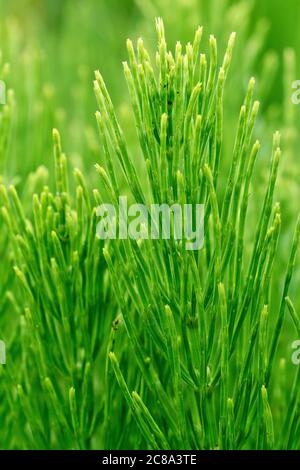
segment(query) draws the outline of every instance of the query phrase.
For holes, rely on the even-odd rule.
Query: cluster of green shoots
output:
[[[89,448],[104,404],[96,394],[102,394],[103,383],[99,383],[97,359],[102,352],[115,310],[110,284],[107,277],[105,261],[102,254],[103,244],[95,235],[97,220],[87,185],[81,172],[75,169],[76,197],[72,198],[69,189],[66,156],[62,153],[59,133],[53,130],[56,186],[53,194],[46,185],[40,194],[34,194],[32,202],[32,220],[28,219],[14,185],[6,189],[3,184],[0,188],[2,204],[2,217],[8,227],[13,255],[13,267],[21,290],[20,295],[8,292],[7,297],[18,312],[18,302],[22,305],[21,321],[16,333],[19,342],[8,348],[8,354],[15,354],[14,348],[19,348],[20,362],[14,365],[8,358],[7,371],[8,380],[6,393],[17,420],[17,430],[12,422],[7,424],[14,433],[11,445],[32,448]],[[11,384],[18,381],[16,389]]]
[[[106,170],[97,166],[103,185],[116,205],[120,191],[114,169],[117,156],[135,202],[169,204],[201,203],[205,205],[205,245],[203,250],[190,252],[185,249],[185,241],[167,240],[111,241],[104,251],[117,299],[139,372],[132,374],[132,362],[116,347],[109,352],[110,361],[120,387],[148,445],[155,448],[189,448],[212,449],[297,447],[297,389],[294,385],[288,413],[275,403],[276,417],[272,414],[272,379],[276,371],[276,352],[285,316],[285,306],[295,262],[300,233],[300,226],[298,222],[286,269],[281,301],[278,307],[271,304],[271,286],[281,222],[280,207],[273,199],[281,152],[279,132],[274,135],[268,182],[261,210],[250,222],[254,224],[253,236],[246,246],[248,205],[255,162],[260,149],[259,141],[252,144],[252,133],[259,106],[253,99],[255,80],[250,80],[238,121],[229,174],[222,173],[223,92],[232,56],[235,34],[230,36],[222,65],[218,66],[216,39],[211,35],[209,59],[199,52],[203,28],[197,30],[192,44],[188,43],[184,52],[180,43],[176,44],[175,55],[168,51],[162,20],[157,20],[158,46],[155,71],[141,39],[137,43],[136,51],[131,41],[127,42],[129,61],[124,66],[139,142],[147,172],[147,183],[139,181],[111,101],[100,73],[96,71],[95,92],[99,108],[97,119],[106,159]],[[106,419],[110,419],[113,409],[108,407]]]
[[[184,48],[177,42],[174,55],[168,50],[162,21],[157,19],[158,44],[155,68],[141,38],[135,49],[131,41],[127,42],[129,61],[124,66],[142,160],[132,157],[101,74],[96,72],[94,88],[99,110],[96,115],[105,164],[96,166],[102,186],[91,195],[89,186],[80,170],[74,170],[76,190],[70,190],[66,158],[62,151],[58,131],[53,132],[55,164],[55,191],[45,187],[33,196],[32,210],[25,209],[14,186],[0,188],[1,220],[6,222],[10,253],[9,259],[17,279],[17,290],[5,294],[19,320],[14,336],[9,341],[7,354],[19,359],[0,370],[3,383],[0,412],[7,430],[1,444],[4,448],[207,449],[250,449],[299,448],[299,367],[293,380],[290,396],[286,399],[287,382],[279,381],[280,368],[284,368],[277,355],[286,313],[286,305],[299,334],[299,319],[289,294],[300,235],[299,220],[287,258],[285,275],[279,277],[281,291],[279,304],[272,301],[272,285],[278,285],[276,259],[281,223],[281,211],[274,194],[281,152],[279,132],[274,135],[268,181],[263,202],[255,201],[254,171],[261,144],[253,141],[253,131],[260,104],[254,98],[255,79],[250,79],[240,112],[232,151],[229,156],[222,147],[224,116],[223,95],[233,53],[235,34],[230,36],[224,57],[219,65],[216,38],[210,36],[208,56],[201,52],[202,27],[196,31],[194,41]],[[195,251],[186,250],[186,240],[146,239],[101,241],[96,236],[97,206],[103,202],[117,204],[122,191],[121,172],[133,202],[143,204],[205,204],[205,248]],[[224,160],[230,163],[229,173],[224,171]]]

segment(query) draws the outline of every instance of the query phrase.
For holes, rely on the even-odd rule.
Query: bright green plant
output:
[[[293,162],[297,143],[296,118],[286,90],[284,114],[284,148],[288,147],[288,165],[278,174],[281,153],[279,132],[274,134],[273,145],[266,137],[263,147],[253,137],[259,105],[254,99],[255,79],[249,81],[234,134],[233,122],[245,72],[250,73],[262,48],[265,30],[263,22],[250,40],[245,40],[246,30],[236,57],[245,57],[240,78],[240,63],[231,63],[235,36],[231,34],[224,58],[220,61],[215,37],[211,36],[207,45],[202,43],[202,27],[197,30],[193,41],[184,47],[178,42],[173,55],[167,47],[162,20],[157,20],[158,46],[155,68],[141,38],[136,47],[128,40],[129,63],[123,63],[133,114],[118,118],[102,77],[97,71],[94,87],[99,107],[96,117],[101,140],[103,163],[95,165],[102,185],[90,195],[94,179],[91,173],[74,170],[75,179],[70,179],[58,132],[54,130],[55,179],[48,181],[48,171],[43,166],[26,178],[19,178],[50,152],[49,129],[55,121],[66,128],[64,109],[54,110],[54,87],[44,84],[43,55],[23,55],[26,87],[13,76],[17,106],[10,91],[7,105],[0,110],[0,164],[1,176],[0,251],[0,339],[6,342],[8,364],[0,367],[0,447],[6,449],[139,449],[143,448],[242,449],[299,448],[299,370],[290,364],[290,345],[299,331],[299,308],[292,283],[300,234],[299,222],[287,253],[286,227],[296,223],[295,208],[285,196],[282,214],[278,200],[295,176]],[[129,192],[131,200],[138,203],[205,204],[205,244],[202,250],[190,252],[185,249],[187,240],[113,240],[105,244],[96,238],[96,206],[105,201],[118,205],[118,195]],[[78,108],[78,114],[68,126],[80,153],[88,146],[87,159],[99,157],[93,129],[86,128],[90,100],[86,86],[88,71],[82,67],[72,93],[72,107],[65,97],[68,110]],[[79,17],[70,15],[61,60],[66,67],[67,86],[59,85],[62,96],[75,80],[67,61]],[[217,1],[227,13],[227,27],[249,9],[243,1],[229,9]],[[15,29],[8,28],[12,40],[11,55],[15,67],[23,44]],[[295,59],[291,51],[285,55],[285,91],[295,71]],[[276,70],[277,59],[271,54],[265,60],[264,76]],[[267,134],[271,120],[264,111],[259,123],[260,134]],[[259,94],[266,97],[269,84],[259,80]],[[133,127],[137,127],[137,142],[132,141]],[[155,0],[137,4],[158,6]],[[120,120],[126,124],[126,134],[121,130]],[[87,11],[93,18],[93,2]],[[216,24],[222,39],[225,31]],[[80,157],[72,157],[82,167]]]
[[[17,431],[12,440],[14,446],[34,448],[89,448],[98,426],[103,406],[103,386],[96,371],[101,370],[101,362],[96,366],[106,347],[107,336],[115,311],[100,241],[95,237],[96,227],[96,214],[83,176],[79,170],[75,170],[76,188],[76,197],[72,198],[69,188],[66,156],[62,153],[59,133],[53,130],[54,143],[56,183],[54,193],[45,186],[40,194],[34,194],[32,205],[33,219],[28,219],[13,185],[7,190],[1,185],[2,202],[2,216],[7,225],[13,252],[13,264],[20,291],[15,294],[8,292],[7,297],[15,307],[15,314],[19,314],[17,333],[20,341],[7,342],[10,356],[16,354],[16,347],[20,352],[20,362],[10,365],[6,374],[9,379],[7,393],[12,408],[11,412],[17,417]],[[11,386],[12,382],[17,385],[17,396]]]
[[[297,375],[288,417],[280,405],[284,389],[275,398],[273,390],[278,368],[276,355],[285,315],[285,300],[289,291],[300,234],[300,226],[298,222],[287,265],[279,306],[271,302],[273,275],[281,223],[280,205],[274,202],[274,192],[281,153],[279,132],[275,133],[268,180],[261,209],[248,217],[249,196],[256,191],[251,185],[256,159],[260,149],[259,142],[251,143],[254,124],[260,105],[253,98],[255,80],[251,78],[240,114],[233,151],[230,156],[222,151],[223,129],[223,94],[231,60],[235,35],[231,34],[223,61],[219,67],[216,38],[210,36],[210,57],[199,53],[202,29],[198,29],[192,44],[188,43],[185,50],[177,42],[175,55],[168,51],[162,20],[157,20],[158,50],[156,56],[157,74],[141,39],[137,44],[137,51],[128,40],[129,65],[124,62],[124,70],[130,95],[139,141],[147,172],[147,183],[140,181],[129,153],[110,98],[100,73],[96,71],[95,92],[99,108],[97,119],[107,162],[107,170],[97,166],[103,185],[116,205],[119,191],[113,163],[117,157],[136,203],[205,203],[205,248],[197,253],[185,250],[186,241],[166,240],[112,241],[103,249],[139,373],[132,374],[133,365],[125,351],[112,350],[109,355],[117,380],[147,445],[156,448],[234,449],[239,448],[263,449],[299,446],[297,408]],[[224,158],[231,159],[229,175],[222,170]],[[107,418],[113,411],[108,408]]]

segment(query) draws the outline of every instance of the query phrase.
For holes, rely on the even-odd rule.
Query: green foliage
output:
[[[107,2],[70,0],[63,2],[52,0],[25,2],[19,0],[1,5],[1,12],[7,17],[0,32],[3,55],[0,61],[0,78],[7,83],[7,103],[0,107],[0,340],[5,340],[7,365],[0,365],[0,448],[10,449],[299,449],[299,368],[291,364],[292,343],[300,333],[300,305],[296,287],[299,280],[299,189],[297,108],[291,104],[291,82],[296,79],[297,51],[286,49],[281,60],[280,52],[268,50],[268,20],[256,17],[256,2],[223,0],[205,1],[133,0]],[[188,240],[112,240],[105,243],[96,237],[96,207],[103,202],[118,204],[119,195],[128,194],[133,203],[205,204],[205,248],[194,252],[185,250]],[[124,52],[120,38],[130,32],[143,31],[145,40],[127,41],[128,61],[123,63],[125,80],[121,81],[118,66]],[[156,20],[157,42],[154,38],[152,18],[163,15],[171,42],[167,45],[163,22]],[[196,22],[204,23],[186,45],[175,40],[188,40]],[[100,68],[95,74],[94,88],[98,109],[93,123],[95,104],[92,87],[92,70]],[[59,132],[52,127],[60,128],[68,158],[63,153]],[[130,102],[123,96],[127,84]],[[54,165],[49,164],[54,146]]]
[[[34,193],[32,204],[32,220],[27,218],[14,185],[7,190],[1,185],[2,202],[2,217],[6,221],[13,252],[13,264],[18,283],[17,293],[7,292],[10,302],[17,306],[15,314],[21,314],[16,334],[22,338],[18,345],[21,355],[21,363],[8,365],[6,373],[12,382],[19,382],[17,398],[12,387],[7,390],[13,407],[12,411],[17,419],[16,426],[21,428],[20,423],[27,423],[21,436],[18,431],[12,441],[17,446],[36,448],[57,448],[76,447],[83,448],[88,447],[103,409],[103,385],[95,374],[95,365],[106,351],[107,335],[115,310],[100,241],[96,237],[96,214],[83,176],[79,170],[75,170],[76,197],[69,192],[66,159],[62,152],[59,133],[53,130],[56,182],[54,193],[46,185],[40,194]]]
[[[270,284],[273,278],[281,221],[279,204],[274,202],[274,192],[281,153],[279,132],[275,133],[268,182],[260,215],[256,214],[254,219],[248,217],[248,203],[255,162],[260,146],[259,142],[251,143],[254,124],[258,111],[258,102],[253,101],[254,79],[250,80],[237,128],[229,177],[222,171],[223,93],[231,59],[235,35],[231,35],[220,69],[218,65],[216,39],[210,36],[210,59],[198,54],[203,29],[197,29],[193,44],[188,44],[184,55],[180,42],[176,46],[175,56],[168,52],[162,21],[157,20],[158,50],[156,56],[158,72],[154,71],[142,41],[138,41],[136,54],[131,41],[127,42],[130,66],[124,62],[124,70],[131,99],[140,146],[145,160],[150,191],[144,191],[136,173],[110,99],[100,73],[96,72],[95,91],[100,112],[97,116],[102,139],[108,152],[110,173],[117,155],[135,202],[182,204],[188,202],[205,204],[205,249],[198,252],[186,252],[186,241],[166,240],[115,241],[103,250],[140,374],[138,389],[135,376],[132,382],[132,363],[127,361],[122,351],[110,355],[117,379],[128,403],[138,417],[138,423],[147,443],[154,434],[154,426],[166,439],[168,448],[246,448],[282,446],[281,433],[274,435],[273,419],[267,393],[274,371],[273,366],[284,319],[285,299],[288,294],[299,240],[300,226],[298,222],[287,270],[280,307],[271,306]],[[102,168],[99,173],[114,202],[119,191]],[[256,231],[245,246],[245,231],[249,224],[256,226]],[[137,413],[136,391],[130,394],[130,390],[137,390],[143,404],[140,409],[143,421]],[[282,427],[285,417],[285,411],[278,416],[278,430]],[[296,435],[296,428],[290,427],[291,436]],[[279,406],[273,396],[275,411]],[[158,439],[156,446],[163,446]]]

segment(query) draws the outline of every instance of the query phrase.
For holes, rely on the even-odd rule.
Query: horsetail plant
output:
[[[10,389],[9,395],[20,421],[24,423],[23,442],[31,448],[47,448],[50,442],[52,448],[88,448],[97,426],[103,404],[100,397],[102,384],[95,380],[94,364],[105,347],[106,333],[115,313],[114,303],[110,296],[110,287],[100,241],[95,237],[96,215],[84,177],[79,170],[75,170],[76,192],[75,198],[70,193],[66,158],[62,151],[59,133],[53,130],[55,164],[55,193],[45,186],[40,194],[33,194],[32,210],[33,218],[28,218],[14,186],[0,188],[3,203],[2,216],[9,230],[13,253],[14,269],[21,291],[14,294],[8,293],[13,303],[22,305],[20,328],[22,362],[20,370],[12,368],[10,381],[18,381],[16,398]],[[33,386],[38,394],[38,399],[33,401],[31,397]]]
[[[41,166],[23,185],[7,177],[6,167],[14,110],[14,94],[9,90],[6,104],[0,111],[0,170],[6,177],[0,177],[1,260],[5,259],[0,280],[0,308],[13,317],[14,327],[3,328],[6,319],[1,318],[0,340],[6,345],[7,366],[0,365],[0,390],[1,448],[50,449],[299,449],[299,388],[300,368],[291,370],[287,380],[286,325],[300,335],[299,313],[292,286],[300,235],[300,218],[285,263],[286,274],[282,277],[282,264],[278,269],[283,218],[276,191],[281,159],[281,135],[276,131],[268,160],[268,175],[263,193],[258,183],[256,162],[265,150],[255,138],[255,125],[259,111],[259,102],[255,100],[255,78],[249,80],[234,132],[228,137],[226,94],[236,35],[231,33],[224,55],[221,59],[216,38],[210,35],[207,47],[203,44],[204,30],[199,26],[192,41],[185,46],[177,42],[174,53],[168,49],[162,19],[156,19],[158,46],[154,62],[142,39],[127,41],[128,59],[123,65],[132,111],[132,127],[136,128],[137,140],[135,146],[129,146],[101,73],[95,72],[94,90],[98,106],[96,119],[104,159],[95,164],[101,187],[91,192],[91,183],[78,168],[71,179],[58,130],[53,131],[54,159],[54,189],[46,182],[47,170]],[[170,233],[166,233],[163,218],[156,219],[151,236],[142,216],[135,221],[135,236],[129,237],[120,210],[114,219],[119,235],[102,240],[97,230],[101,204],[110,202],[117,209],[123,193],[153,221],[152,204],[169,209]],[[176,210],[182,209],[190,204],[194,217],[197,205],[204,205],[204,245],[189,250],[191,239],[187,230],[180,239],[176,231]],[[250,41],[247,50],[260,50],[261,37]],[[287,127],[295,124],[288,104],[285,111]],[[291,75],[293,59],[286,56],[287,70]],[[24,194],[33,193],[31,202]]]
[[[109,269],[111,281],[130,343],[136,366],[128,358],[128,352],[112,342],[108,351],[106,379],[111,381],[113,372],[141,434],[143,447],[181,449],[252,449],[299,448],[297,433],[299,422],[296,406],[299,395],[295,379],[293,402],[287,419],[274,394],[278,357],[276,353],[284,324],[286,302],[295,322],[297,315],[288,297],[299,242],[300,225],[298,221],[289,259],[279,308],[272,303],[272,283],[281,224],[281,211],[274,194],[281,155],[279,131],[274,134],[269,176],[262,207],[254,213],[248,209],[260,201],[251,201],[250,194],[255,194],[253,183],[255,163],[260,151],[260,142],[253,142],[254,127],[260,104],[254,99],[255,80],[251,78],[241,107],[228,175],[223,169],[224,152],[222,148],[224,113],[223,97],[233,52],[235,33],[230,36],[224,58],[219,66],[217,43],[212,35],[209,40],[209,56],[200,52],[203,29],[198,28],[193,43],[188,43],[185,50],[178,41],[174,54],[168,50],[162,19],[156,21],[158,44],[155,68],[141,38],[135,48],[131,40],[127,41],[129,61],[123,64],[140,148],[147,176],[145,181],[140,180],[108,92],[100,72],[96,71],[94,87],[99,109],[96,116],[107,167],[96,166],[102,185],[101,196],[96,192],[99,203],[109,197],[112,204],[117,204],[121,189],[117,176],[117,160],[122,170],[135,203],[146,205],[150,214],[150,204],[183,205],[187,203],[205,205],[205,241],[203,250],[189,251],[185,249],[188,240],[166,239],[153,240],[143,236],[145,227],[141,227],[139,240],[126,239],[108,240],[103,251]],[[113,398],[106,405],[105,419],[109,422],[113,413]],[[285,425],[289,438],[277,432]],[[110,440],[106,443],[111,448],[114,443]]]

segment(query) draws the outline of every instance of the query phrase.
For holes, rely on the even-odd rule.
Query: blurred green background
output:
[[[187,41],[192,38],[198,24],[205,26],[205,39],[213,32],[217,37],[223,53],[228,35],[234,28],[238,33],[237,49],[231,83],[233,92],[228,94],[234,112],[233,117],[235,121],[247,81],[254,74],[258,79],[258,98],[263,100],[263,110],[271,109],[272,125],[267,132],[269,136],[276,125],[283,128],[283,53],[286,48],[294,48],[298,60],[300,32],[297,26],[300,18],[300,3],[296,0],[253,1],[201,0],[84,0],[0,0],[0,41],[4,63],[10,62],[10,73],[6,83],[15,91],[17,115],[14,119],[9,158],[6,162],[7,175],[26,174],[41,164],[48,164],[51,153],[51,127],[58,127],[62,134],[65,149],[76,165],[88,167],[98,158],[98,143],[94,118],[95,104],[92,83],[94,69],[101,69],[115,103],[119,106],[121,116],[128,119],[127,98],[121,63],[126,57],[125,39],[143,37],[147,46],[153,49],[155,43],[154,16],[163,16],[171,48],[176,40]]]

